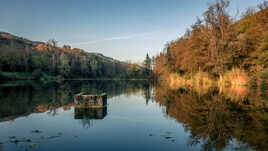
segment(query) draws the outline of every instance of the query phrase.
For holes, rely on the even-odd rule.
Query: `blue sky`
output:
[[[214,2],[214,0],[0,0],[0,31],[5,31],[33,40],[46,41],[51,38],[58,40],[60,45],[65,44],[84,49],[89,52],[99,52],[103,54],[123,61],[128,60],[139,62],[143,60],[147,52],[152,56],[160,52],[167,41],[173,40],[182,35],[188,27],[195,22],[197,16],[201,17],[203,12],[207,9],[208,4]],[[242,12],[247,8],[256,6],[263,0],[232,0],[230,8],[228,10],[232,15],[236,15],[236,9]]]

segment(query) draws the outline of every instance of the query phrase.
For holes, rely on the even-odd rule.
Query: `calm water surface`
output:
[[[0,151],[16,151],[33,150],[44,151],[53,150],[57,151],[62,150],[68,151],[75,150],[83,151],[84,150],[125,150],[184,151],[215,150],[268,150],[268,119],[267,96],[263,93],[251,92],[251,90],[240,88],[237,90],[215,90],[197,91],[185,89],[171,90],[162,86],[153,86],[145,81],[67,81],[62,83],[44,84],[31,83],[29,84],[19,84],[15,83],[2,84],[0,90]],[[107,108],[97,109],[78,108],[73,105],[73,96],[81,91],[92,93],[99,93],[106,92],[108,95],[108,104]]]

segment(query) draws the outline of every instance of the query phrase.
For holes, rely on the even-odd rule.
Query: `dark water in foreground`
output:
[[[171,90],[162,86],[153,86],[145,81],[71,81],[58,84],[32,84],[26,85],[2,84],[0,88],[0,151],[16,151],[33,150],[44,151],[53,150],[57,151],[62,150],[66,151],[77,150],[81,151],[92,150],[138,150],[171,151],[228,150],[268,150],[268,101],[266,92],[253,91],[243,87],[220,90],[215,89],[201,90],[196,90],[184,88],[177,90]],[[74,107],[73,102],[73,95],[85,90],[87,93],[97,93],[106,92],[108,95],[108,104],[107,108],[99,109],[82,109]]]

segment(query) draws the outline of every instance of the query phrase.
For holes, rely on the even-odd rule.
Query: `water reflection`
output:
[[[81,137],[79,143],[83,143],[84,150],[88,144],[86,140],[91,139],[93,147],[100,147],[99,142],[109,144],[111,148],[115,149],[118,147],[112,145],[122,142],[124,147],[130,149],[129,147],[139,150],[150,150],[150,147],[156,147],[151,150],[162,150],[168,148],[171,150],[181,149],[182,150],[202,150],[206,151],[215,150],[255,150],[260,151],[268,149],[268,100],[267,91],[262,91],[251,89],[247,87],[231,87],[223,88],[211,87],[203,89],[200,87],[190,87],[170,88],[164,85],[153,85],[145,81],[66,81],[62,83],[55,83],[43,84],[33,83],[25,85],[16,85],[0,86],[0,122],[11,121],[21,117],[29,116],[29,120],[36,124],[39,118],[34,118],[30,116],[34,113],[40,113],[41,117],[47,119],[37,129],[43,126],[42,132],[44,131],[45,138],[61,138],[62,144],[71,144],[71,138]],[[107,93],[108,97],[108,107],[102,108],[85,108],[73,106],[73,96],[81,91],[92,93]],[[0,144],[0,150],[6,148],[7,144]],[[54,131],[54,123],[58,126],[58,131]],[[53,131],[49,136],[45,131]],[[187,140],[187,145],[180,142]],[[86,130],[81,128],[81,125],[85,128],[91,128]],[[48,140],[40,138],[40,142]],[[136,140],[140,140],[139,144],[135,144]],[[169,126],[177,128],[170,130]],[[56,144],[53,149],[59,149]],[[113,112],[108,114],[111,108]],[[162,109],[164,114],[167,118],[163,117]],[[126,142],[134,142],[132,145]],[[99,126],[92,126],[93,123]],[[13,127],[7,124],[6,127]],[[23,135],[17,138],[24,138]],[[55,135],[63,131],[60,135]],[[167,144],[167,139],[171,144]],[[74,149],[79,146],[74,145]],[[9,134],[4,137],[8,138]],[[164,135],[168,132],[168,136]],[[1,129],[2,132],[6,131]]]
[[[83,128],[90,128],[94,126],[93,123],[96,120],[103,120],[107,114],[107,106],[105,107],[94,108],[88,107],[75,107],[74,110],[74,118],[75,120],[79,120],[82,124]]]
[[[3,87],[0,86],[0,104],[1,102],[0,111],[0,121],[6,121],[13,120],[19,117],[24,116],[30,115],[32,113],[39,113],[48,112],[49,115],[53,116],[57,115],[57,109],[62,108],[65,110],[70,110],[73,105],[73,96],[81,92],[85,92],[94,94],[97,93],[107,93],[108,99],[123,94],[129,95],[137,93],[141,90],[146,90],[149,84],[145,81],[82,81],[66,81],[62,83],[53,83],[45,84],[32,83],[28,85],[19,85],[7,84]]]
[[[99,127],[92,127],[93,123],[104,121],[108,113],[108,107],[100,108],[85,108],[74,106],[73,96],[81,92],[93,93],[101,93],[105,92],[108,96],[108,100],[123,94],[129,96],[136,94],[141,94],[141,92],[146,91],[149,87],[147,81],[66,81],[61,83],[50,83],[46,84],[32,83],[16,83],[0,84],[0,124],[5,125],[9,129],[13,129],[10,131],[6,131],[1,127],[0,132],[2,136],[0,136],[0,150],[19,150],[29,150],[38,144],[37,150],[43,150],[39,148],[47,145],[39,145],[53,139],[53,140],[57,139],[57,142],[62,142],[71,137],[64,137],[63,131],[68,129],[66,133],[74,134],[71,138],[77,139],[82,136],[71,132],[76,129],[74,128],[70,131],[68,126],[77,124],[82,125],[83,129],[77,129],[83,131],[85,128],[95,129]],[[29,117],[28,119],[33,122],[25,129],[31,129],[26,131],[17,132],[12,128],[12,125],[5,121],[13,121],[21,129],[26,128],[18,124],[22,120],[15,120],[21,117],[24,119],[22,123],[27,125],[27,118],[22,117]],[[58,131],[52,133],[48,133],[58,127],[57,126],[56,122],[62,123],[67,122],[71,122],[68,124],[63,124]],[[32,118],[33,115],[40,115],[42,120]],[[31,132],[34,131],[40,131],[43,132],[39,134],[35,133],[27,134],[27,131]],[[30,125],[38,125],[39,122],[44,122],[44,127],[41,125],[35,127]],[[58,150],[58,145],[54,146],[49,144],[48,146],[53,146],[53,150]],[[24,139],[31,140],[28,142],[23,142]],[[64,116],[67,112],[68,116]],[[104,126],[108,124],[103,124]],[[11,142],[16,142],[15,144]]]
[[[104,118],[107,114],[107,107],[94,108],[86,107],[75,107],[74,112],[74,118],[77,119],[89,120],[96,119],[94,120],[99,119],[104,119]]]
[[[175,119],[180,123],[182,123],[185,130],[191,134],[189,138],[189,145],[192,146],[201,145],[203,150],[207,151],[214,150],[247,150],[251,149],[258,150],[266,150],[268,146],[268,98],[263,95],[258,96],[254,91],[250,91],[247,87],[235,87],[219,89],[215,88],[211,88],[204,91],[192,88],[181,88],[177,90],[167,88],[162,86],[158,86],[154,89],[156,97],[155,98],[157,102],[166,107],[166,114]]]

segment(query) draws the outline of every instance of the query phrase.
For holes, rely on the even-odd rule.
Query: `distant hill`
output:
[[[19,37],[9,33],[5,32],[0,32],[0,36],[1,40],[6,40],[4,39],[9,40],[17,40],[15,41],[20,42],[31,45],[46,44],[43,42],[35,41],[31,41],[22,37]]]
[[[25,38],[20,37],[10,34],[11,33],[0,32],[0,68],[2,72],[23,72],[32,73],[34,79],[41,77],[47,77],[43,75],[60,76],[66,78],[134,78],[143,78],[148,76],[146,70],[142,67],[138,65],[120,61],[109,57],[104,56],[103,54],[91,52],[87,52],[81,49],[77,48],[72,48],[66,44],[62,47],[58,47],[56,41],[50,40],[48,43],[36,41],[32,41]],[[1,79],[1,73],[0,76]]]

